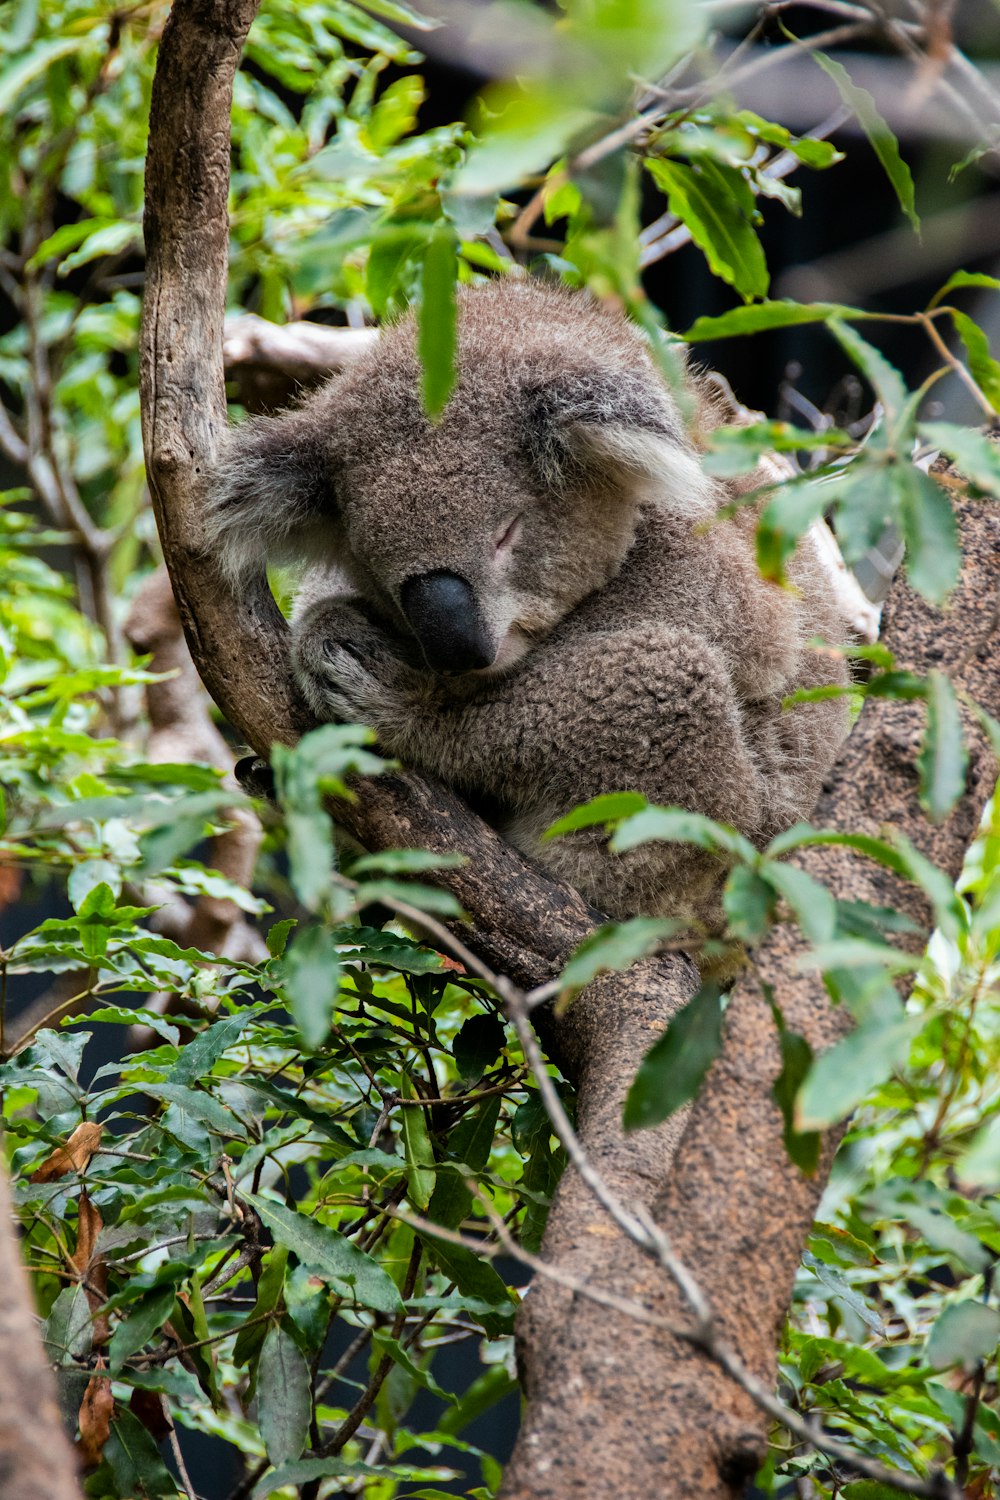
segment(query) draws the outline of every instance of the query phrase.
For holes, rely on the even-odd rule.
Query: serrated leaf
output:
[[[973,1365],[979,1361],[991,1358],[1000,1342],[1000,1311],[979,1301],[965,1300],[946,1307],[935,1323],[927,1343],[926,1358],[935,1369],[943,1369],[956,1364]]]
[[[750,218],[753,211],[753,199],[748,186],[738,170],[704,158],[695,166],[651,156],[644,163],[657,186],[666,194],[671,212],[685,224],[695,242],[705,255],[712,271],[732,286],[747,300],[766,295],[770,281],[763,250]]]
[[[588,984],[601,972],[619,971],[652,952],[663,942],[675,935],[685,925],[672,919],[637,917],[621,923],[603,925],[588,936],[577,948],[564,967],[562,973],[563,993],[574,993]]]
[[[261,1348],[256,1379],[259,1424],[268,1459],[272,1464],[279,1465],[296,1460],[302,1455],[308,1441],[312,1406],[311,1376],[309,1365],[294,1339],[282,1324],[278,1323],[269,1328]]]
[[[722,1033],[722,1010],[719,989],[712,985],[704,985],[693,998],[672,1018],[666,1030],[646,1054],[628,1091],[623,1120],[626,1131],[659,1124],[696,1095],[713,1061],[721,1049]]]
[[[242,1192],[241,1196],[255,1209],[276,1240],[295,1253],[302,1264],[340,1289],[345,1288],[361,1305],[389,1314],[395,1314],[402,1308],[398,1290],[387,1273],[379,1264],[331,1227],[255,1193]]]
[[[451,395],[456,380],[457,318],[456,298],[457,256],[454,234],[450,227],[442,224],[431,237],[425,253],[422,278],[422,296],[418,314],[418,352],[422,368],[421,397],[424,410],[432,422],[440,417]]]
[[[1000,363],[991,354],[989,340],[980,326],[970,317],[957,309],[951,309],[950,315],[957,333],[963,344],[970,372],[995,412],[1000,412]]]
[[[995,440],[972,428],[946,422],[923,422],[918,427],[921,438],[939,449],[952,459],[962,474],[980,488],[996,497],[1000,497],[1000,448]]]
[[[905,383],[900,373],[882,353],[849,326],[836,317],[828,319],[828,326],[852,360],[867,378],[883,407],[890,422],[899,417],[907,403],[908,395]]]
[[[910,584],[932,604],[941,604],[956,584],[959,575],[960,561],[957,527],[951,502],[943,489],[921,470],[912,465],[896,464],[892,469],[897,487],[899,520],[906,548],[906,569]]]
[[[931,820],[937,824],[945,820],[964,793],[968,766],[968,752],[954,687],[946,674],[936,669],[927,674],[927,725],[918,758],[920,781],[920,801]]]
[[[843,101],[855,114],[886,174],[904,212],[915,230],[919,232],[920,222],[916,211],[913,179],[909,167],[900,154],[898,143],[895,136],[881,115],[871,94],[854,82],[842,64],[819,51],[813,51],[812,56],[833,81]]]

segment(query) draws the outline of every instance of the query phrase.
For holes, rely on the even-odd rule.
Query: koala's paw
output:
[[[391,638],[348,603],[326,602],[313,606],[294,629],[293,659],[298,679],[313,710],[325,721],[367,724],[378,733],[386,734],[408,700],[412,670],[401,660]]]

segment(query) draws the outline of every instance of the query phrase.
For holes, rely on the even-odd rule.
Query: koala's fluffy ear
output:
[[[661,482],[666,501],[679,513],[702,516],[714,513],[716,503],[711,485],[686,434],[680,414],[667,389],[652,370],[639,365],[636,369],[589,372],[565,376],[529,393],[533,456],[544,481],[560,489],[575,483],[617,484],[643,478]]]
[[[335,546],[339,529],[334,490],[334,462],[324,422],[309,405],[274,416],[251,419],[230,431],[213,476],[206,525],[208,539],[218,550],[221,566],[234,582],[263,571],[268,559],[311,557]]]

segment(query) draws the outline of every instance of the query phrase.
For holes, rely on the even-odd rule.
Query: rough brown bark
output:
[[[0,1166],[0,1350],[4,1351],[0,1364],[0,1495],[9,1500],[81,1500],[75,1455],[63,1428],[53,1377],[40,1343],[31,1288],[20,1258],[6,1169]]]
[[[147,288],[142,347],[142,387],[147,463],[164,550],[194,660],[217,702],[256,751],[294,740],[309,722],[290,684],[285,627],[264,588],[233,599],[202,545],[200,514],[206,480],[225,422],[222,357],[230,91],[240,46],[255,10],[251,0],[177,0],[163,40],[153,100],[147,182]],[[680,1251],[702,1279],[734,1341],[757,1373],[772,1373],[776,1332],[821,1180],[806,1183],[786,1161],[770,1090],[775,1068],[772,1027],[753,986],[742,986],[731,1007],[726,1048],[683,1139],[684,1159],[673,1181],[667,1174],[681,1122],[625,1140],[620,1127],[620,1102],[643,1051],[693,985],[686,963],[662,958],[593,985],[548,1034],[578,1084],[580,1133],[593,1160],[623,1198],[657,1203]],[[507,1497],[688,1497],[730,1495],[759,1455],[763,1423],[739,1393],[686,1348],[609,1322],[607,1311],[539,1282],[526,1302],[520,1332],[530,1402],[524,1432],[504,1488]],[[417,846],[469,855],[467,865],[443,877],[472,918],[462,937],[490,965],[525,986],[549,979],[596,919],[578,895],[532,868],[448,791],[407,774],[373,781],[339,816],[347,831],[368,847]],[[832,779],[822,817],[843,825],[891,816],[918,841],[922,824],[913,799],[913,709],[885,702],[868,709],[842,768]],[[661,1274],[626,1243],[571,1175],[566,1177],[552,1214],[544,1253],[579,1276],[678,1313]],[[939,622],[906,594],[897,610],[894,643],[904,664],[925,665],[924,630],[956,660],[974,630],[967,602]],[[810,979],[788,981],[781,935],[761,955],[765,973],[778,980],[788,1021],[820,1044],[836,1035],[842,1022]],[[986,790],[985,760],[977,755],[978,777],[958,813],[935,836],[938,861],[956,870]],[[872,873],[828,851],[802,862],[827,873],[838,895],[872,893]],[[985,512],[967,512],[966,529],[974,544],[965,597],[986,597]],[[874,898],[905,900],[882,881]]]
[[[687,1344],[641,1327],[609,1335],[607,1310],[552,1283],[535,1281],[520,1327],[528,1410],[502,1493],[511,1500],[565,1500],[569,1495],[716,1499],[737,1495],[764,1455],[768,1422],[737,1387]],[[778,1341],[798,1263],[840,1134],[830,1131],[820,1171],[808,1179],[790,1165],[782,1142],[782,1121],[770,1091],[780,1069],[774,1024],[755,975],[735,988],[728,1008],[724,1051],[696,1102],[670,1172],[654,1190],[655,1215],[670,1237],[675,1254],[697,1274],[729,1342],[759,1379],[773,1385]],[[968,720],[972,752],[966,794],[943,826],[930,825],[918,804],[916,758],[924,723],[920,704],[874,698],[869,700],[814,814],[816,825],[871,834],[902,833],[943,869],[956,877],[996,777],[996,764],[980,731]],[[901,580],[890,597],[882,636],[901,666],[920,674],[940,666],[994,716],[1000,714],[1000,684],[994,640],[979,643],[1000,576],[1000,512],[987,502],[963,501],[958,510],[965,557],[961,587],[946,612],[932,609]],[[675,1325],[691,1318],[674,1286],[592,1206],[578,1180],[567,1179],[550,1215],[544,1255],[577,1279],[633,1296]],[[796,972],[795,960],[807,946],[795,927],[779,927],[755,956],[759,976],[774,987],[788,1025],[819,1051],[847,1031],[850,1017],[831,1006],[815,972]],[[929,930],[932,915],[920,889],[842,847],[822,846],[801,850],[795,861],[842,898],[895,907]],[[580,1232],[590,1219],[600,1247]],[[622,1443],[624,1419],[631,1439]]]

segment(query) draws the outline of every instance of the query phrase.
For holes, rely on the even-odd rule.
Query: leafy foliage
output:
[[[16,935],[0,952],[3,1118],[47,1344],[93,1497],[177,1496],[166,1440],[170,1425],[209,1435],[245,1461],[245,1494],[348,1486],[374,1497],[441,1494],[459,1470],[477,1497],[495,1491],[499,1465],[468,1428],[513,1390],[509,1332],[519,1293],[496,1253],[498,1215],[526,1251],[537,1251],[563,1156],[512,1033],[491,991],[390,919],[394,904],[455,916],[420,851],[339,855],[324,801],[384,767],[363,729],[329,726],[274,754],[276,794],[253,892],[213,868],[211,847],[250,806],[211,766],[144,759],[139,695],[155,678],[122,647],[119,599],[132,597],[156,554],[142,476],[136,373],[145,120],[164,0],[115,12],[96,0],[25,0],[5,14],[0,49],[0,229],[19,321],[0,338],[0,380],[35,486],[0,506],[0,901],[15,902]],[[876,404],[864,433],[759,422],[696,434],[716,475],[755,475],[760,570],[778,586],[802,533],[826,515],[853,562],[891,525],[905,538],[910,582],[931,601],[946,602],[959,574],[952,477],[935,473],[934,454],[946,454],[987,504],[1000,499],[1000,463],[992,440],[922,409],[938,371],[914,391],[869,336],[877,317],[864,307],[773,301],[760,228],[774,201],[797,215],[801,192],[774,169],[784,156],[810,172],[835,168],[840,152],[718,99],[637,96],[634,79],[664,72],[704,36],[702,7],[632,0],[524,10],[526,55],[477,102],[474,124],[417,128],[424,92],[415,51],[391,28],[432,25],[397,0],[268,0],[252,30],[234,95],[231,300],[268,318],[386,319],[416,304],[426,412],[437,419],[454,385],[456,285],[513,271],[516,257],[627,307],[672,381],[674,340],[641,289],[641,261],[674,234],[689,237],[741,306],[692,323],[688,343],[812,323],[861,374]],[[549,835],[599,826],[622,852],[650,838],[695,843],[720,861],[727,931],[710,935],[651,917],[602,926],[570,958],[552,989],[563,1005],[595,977],[671,946],[694,946],[724,973],[777,922],[796,922],[833,998],[853,1012],[856,1031],[816,1061],[770,997],[783,1068],[774,1088],[790,1156],[803,1172],[817,1169],[820,1129],[859,1108],[803,1265],[782,1368],[786,1398],[861,1448],[919,1474],[967,1440],[964,1461],[980,1496],[994,1494],[1000,1469],[993,1264],[1000,1247],[1000,1109],[996,1000],[1000,919],[997,811],[975,844],[961,889],[902,841],[798,827],[761,851],[730,827],[623,792],[568,811]],[[917,679],[876,646],[855,697],[900,696],[924,705],[920,793],[929,818],[946,819],[965,789],[967,712],[1000,744],[1000,728],[957,697],[944,671]],[[693,1098],[721,1042],[725,998],[709,983],[651,1047],[628,1096],[627,1125],[655,1124]],[[922,887],[938,928],[922,960],[899,913],[839,902],[787,858],[799,845],[838,840]],[[1000,410],[1000,366],[961,297],[1000,288],[992,277],[958,270],[910,323],[960,368],[987,421]],[[911,221],[917,221],[912,175],[873,100],[834,59],[822,58]],[[266,949],[233,957],[169,933],[169,912],[225,902],[265,929]],[[759,1483],[769,1493],[807,1474],[816,1495],[872,1495],[835,1477],[816,1453],[776,1449]],[[465,1391],[448,1390],[441,1348],[470,1343],[482,1369]],[[6,999],[28,985],[42,1000],[18,1035],[7,1022]],[[657,234],[642,230],[643,185],[662,209]],[[790,478],[757,473],[762,455],[788,454]],[[903,1002],[893,981],[916,971],[913,999]],[[54,565],[69,552],[74,583]]]

